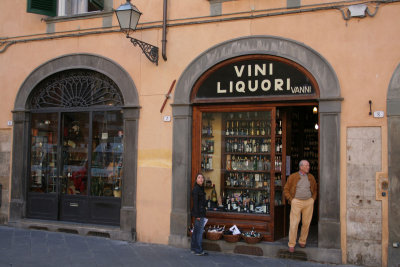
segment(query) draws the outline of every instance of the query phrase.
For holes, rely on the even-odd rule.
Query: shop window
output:
[[[30,161],[28,173],[28,216],[34,218],[58,219],[72,221],[100,223],[118,225],[119,221],[120,200],[122,195],[123,159],[123,100],[118,88],[114,82],[104,75],[95,71],[78,69],[63,72],[52,75],[40,83],[30,97],[31,122],[30,149]]]
[[[206,178],[206,188],[210,188],[208,203],[208,210],[225,211],[243,213],[270,214],[270,199],[271,177],[278,168],[271,168],[271,162],[277,164],[279,163],[271,159],[271,111],[247,111],[249,112],[209,113],[203,113],[202,120],[201,161],[201,169]],[[276,205],[281,204],[281,198],[276,198]]]
[[[27,5],[27,12],[41,14],[51,16],[66,16],[87,13],[87,12],[100,11],[104,9],[104,0],[28,0]]]
[[[248,106],[234,107],[230,106],[194,107],[194,132],[198,134],[194,138],[192,163],[193,173],[202,172],[205,178],[205,189],[207,197],[207,216],[210,224],[221,224],[231,227],[232,219],[241,230],[250,230],[254,228],[263,234],[264,240],[269,241],[275,240],[284,236],[285,214],[285,202],[282,191],[285,180],[285,146],[286,142],[285,127],[285,115],[274,107],[264,106]]]
[[[122,141],[123,137],[122,124],[122,116],[121,112],[93,112],[92,141],[91,178],[91,196],[108,196],[121,197],[121,183],[123,156],[123,145]]]

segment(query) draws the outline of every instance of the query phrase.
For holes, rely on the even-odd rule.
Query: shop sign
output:
[[[300,69],[291,64],[280,61],[268,59],[253,59],[251,60],[245,60],[225,65],[212,72],[206,77],[197,90],[196,98],[200,99],[204,98],[251,97],[278,96],[309,96],[315,94],[315,89],[310,80]]]

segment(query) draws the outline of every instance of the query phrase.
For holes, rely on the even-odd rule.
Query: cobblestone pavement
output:
[[[34,230],[20,229],[3,226],[0,226],[0,267],[7,266],[20,267],[73,266],[94,266],[98,267],[131,266],[169,266],[173,267],[182,266],[231,266],[282,266],[293,267],[352,266],[350,265],[332,265],[309,262],[252,256],[211,252],[206,256],[196,256],[190,253],[188,249],[177,248],[165,245],[147,244],[148,243],[118,241],[100,237],[81,236],[72,234]]]

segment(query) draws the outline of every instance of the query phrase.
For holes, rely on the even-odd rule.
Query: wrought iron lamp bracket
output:
[[[158,54],[159,48],[150,44],[147,43],[134,38],[128,35],[125,37],[129,38],[133,45],[136,46],[138,45],[142,50],[145,55],[149,60],[157,65],[158,65]]]

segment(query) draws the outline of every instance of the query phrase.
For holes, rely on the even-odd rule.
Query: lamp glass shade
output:
[[[135,30],[137,26],[140,17],[142,13],[133,5],[128,1],[126,3],[120,6],[115,10],[119,23],[121,30]]]

